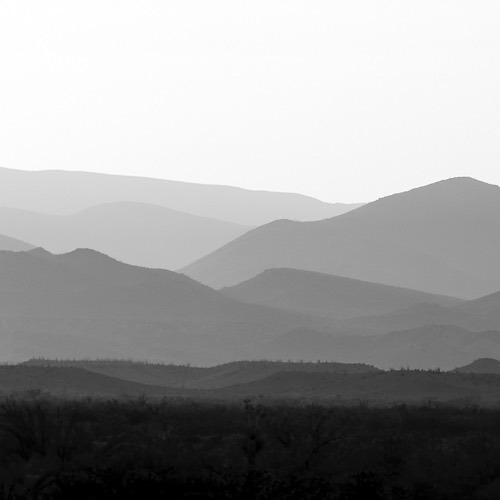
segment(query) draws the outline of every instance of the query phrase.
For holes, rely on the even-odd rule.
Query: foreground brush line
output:
[[[500,411],[472,406],[462,408],[431,405],[409,407],[404,405],[390,408],[349,407],[303,406],[286,404],[260,405],[248,400],[238,404],[178,401],[141,398],[126,400],[94,399],[67,400],[45,397],[35,391],[22,397],[3,399],[0,404],[0,499],[122,499],[126,498],[301,499],[495,499],[500,497]]]

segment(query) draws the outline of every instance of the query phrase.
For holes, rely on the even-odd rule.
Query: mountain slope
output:
[[[187,214],[156,206],[141,203],[122,202],[96,206],[73,215],[60,216],[44,214],[9,208],[0,208],[0,233],[31,242],[53,253],[64,253],[80,248],[90,248],[102,252],[126,263],[148,267],[176,269],[205,255],[246,232],[249,227]]]
[[[96,205],[125,201],[147,203],[205,217],[246,225],[260,225],[282,217],[298,220],[317,220],[335,216],[357,207],[360,204],[330,204],[300,194],[248,190],[227,186],[206,185],[158,179],[82,172],[58,171],[25,171],[0,168],[0,195],[1,205],[25,210],[55,214],[71,214]]]
[[[34,246],[23,241],[18,240],[18,239],[0,234],[0,251],[11,251],[15,252],[22,251],[26,251],[34,248]]]
[[[309,271],[283,268],[267,270],[252,279],[231,287],[222,289],[222,293],[241,301],[337,319],[343,319],[352,317],[383,314],[418,304],[425,303],[447,306],[458,304],[460,300],[449,297],[434,295],[412,290],[356,280]]]
[[[319,328],[327,328],[327,322],[301,315],[238,302],[184,276],[169,271],[149,269],[126,265],[94,251],[82,250],[56,256],[40,249],[27,252],[0,252],[0,349],[1,361],[23,360],[32,357],[95,358],[111,357],[206,364],[238,358],[258,341],[310,323]]]
[[[276,221],[251,231],[208,256],[184,268],[186,274],[213,287],[230,286],[252,277],[269,268],[286,267],[309,270],[470,299],[500,289],[500,268],[497,263],[500,252],[500,188],[468,178],[455,178],[384,198],[337,217],[315,222]]]

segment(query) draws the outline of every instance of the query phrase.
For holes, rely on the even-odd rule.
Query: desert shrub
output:
[[[62,400],[39,395],[4,399],[0,404],[0,499],[81,499],[148,498],[335,499],[450,499],[464,498],[481,500],[498,498],[500,479],[500,411],[475,407],[397,406],[390,408],[373,408],[360,405],[349,407],[328,407],[315,404],[258,404],[251,401],[233,404],[146,398],[112,400],[100,399]]]

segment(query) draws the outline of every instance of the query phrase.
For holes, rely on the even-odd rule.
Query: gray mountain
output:
[[[0,251],[11,251],[15,252],[20,251],[26,251],[34,248],[34,246],[12,237],[7,236],[0,234]]]
[[[32,172],[0,168],[0,195],[1,205],[30,211],[54,214],[72,214],[99,204],[127,201],[151,204],[205,217],[232,222],[238,224],[254,226],[266,223],[276,219],[287,218],[298,220],[317,220],[339,215],[359,206],[361,204],[330,204],[299,194],[249,190],[227,186],[207,185],[139,177],[112,175],[84,172],[56,171],[40,171]]]
[[[242,358],[260,341],[309,323],[320,329],[329,327],[327,322],[302,315],[238,302],[187,277],[170,271],[136,267],[124,264],[92,250],[78,250],[67,254],[55,256],[40,248],[27,252],[0,252],[0,355],[2,361],[24,360],[33,357],[79,358],[129,358],[181,363],[186,362],[206,364]]]
[[[188,214],[161,207],[141,203],[122,202],[96,206],[73,215],[50,215],[9,208],[0,208],[0,233],[31,242],[53,253],[65,253],[80,248],[94,249],[127,263],[146,267],[176,269],[216,249],[246,232],[250,227]]]
[[[267,270],[248,281],[220,290],[225,294],[243,302],[257,304],[335,319],[342,319],[363,316],[385,314],[419,304],[435,304],[439,306],[450,306],[460,304],[462,300],[449,297],[430,294],[418,291],[314,272],[287,268]]]
[[[497,262],[500,250],[500,188],[469,178],[454,178],[384,198],[337,217],[313,222],[276,221],[251,231],[213,253],[186,267],[183,271],[195,279],[214,287],[230,286],[251,278],[269,268],[288,267],[320,272],[440,294],[471,298],[500,290],[500,267]]]

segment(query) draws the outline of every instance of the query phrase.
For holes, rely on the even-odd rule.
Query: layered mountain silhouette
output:
[[[234,286],[222,289],[223,293],[240,301],[257,304],[335,319],[341,319],[364,316],[385,314],[421,304],[430,304],[440,306],[450,306],[460,304],[462,300],[449,297],[430,294],[422,292],[308,271],[286,268],[268,270],[249,280]]]
[[[250,231],[227,245],[183,269],[186,274],[212,287],[231,286],[253,277],[270,268],[288,267],[313,271],[464,298],[473,298],[500,290],[500,267],[497,262],[500,251],[500,188],[469,178],[454,178],[384,198],[337,217],[315,222],[296,222],[288,220],[279,220]]]
[[[263,224],[276,219],[285,218],[297,220],[317,220],[339,215],[359,206],[361,204],[329,204],[304,195],[263,191],[254,191],[227,186],[207,185],[158,179],[84,172],[56,171],[25,171],[0,168],[0,194],[1,206],[51,214],[66,215],[76,213],[96,205],[125,201],[151,204],[204,217],[252,226]]]
[[[173,269],[181,267],[209,253],[246,232],[250,227],[188,214],[157,206],[142,203],[118,202],[93,207],[72,215],[50,215],[9,208],[0,208],[0,233],[28,241],[53,253],[65,253],[80,248],[94,249],[126,263],[147,267]]]
[[[22,251],[26,251],[34,248],[34,246],[18,239],[7,236],[0,234],[0,251],[15,251],[13,252]]]
[[[0,354],[3,361],[20,360],[38,356],[66,358],[84,357],[93,358],[112,357],[196,363],[206,364],[240,358],[246,353],[251,352],[259,341],[307,324],[313,324],[314,328],[325,329],[329,327],[328,322],[303,315],[238,302],[187,277],[170,271],[141,268],[124,264],[95,251],[81,249],[67,254],[55,256],[42,249],[35,249],[28,252],[0,252]]]

